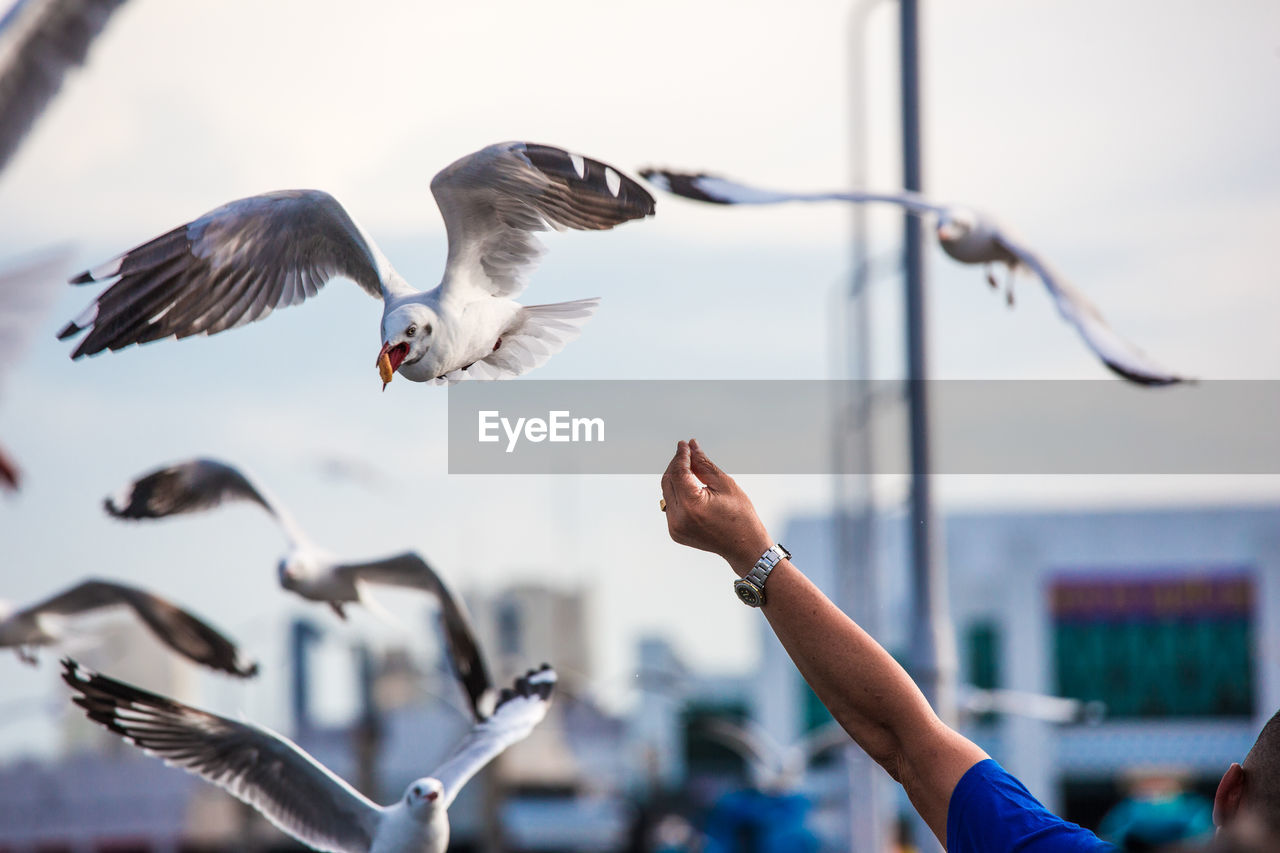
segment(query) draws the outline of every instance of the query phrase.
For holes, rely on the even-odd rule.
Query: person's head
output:
[[[1280,850],[1280,711],[1265,726],[1242,764],[1232,764],[1223,777],[1218,787],[1214,804],[1214,821],[1218,829],[1218,848],[1227,851],[1267,851]]]

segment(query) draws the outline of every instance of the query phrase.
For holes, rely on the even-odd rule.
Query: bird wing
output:
[[[66,73],[71,67],[84,64],[91,43],[106,25],[111,15],[125,0],[18,0],[0,20],[0,171],[4,168],[48,104],[58,93]]]
[[[78,694],[72,699],[97,723],[158,758],[197,774],[255,808],[283,831],[315,849],[337,853],[368,853],[384,811],[287,739],[267,729],[214,715],[87,670],[72,660],[63,659],[63,680]]]
[[[380,560],[362,563],[337,565],[334,569],[335,573],[354,584],[360,582],[391,585],[424,590],[438,600],[450,666],[467,695],[475,720],[483,720],[491,715],[497,697],[469,615],[460,599],[454,596],[440,577],[421,556],[411,551]]]
[[[845,191],[814,193],[784,192],[755,187],[706,173],[690,173],[661,169],[647,168],[640,171],[641,176],[667,192],[687,198],[717,204],[746,204],[751,205],[774,204],[796,201],[801,202],[841,201],[859,203],[888,203],[897,205],[917,214],[938,214],[944,209],[914,192],[888,193],[876,193],[860,191]]]
[[[275,309],[297,304],[314,295],[333,277],[347,277],[376,299],[404,286],[376,247],[332,195],[316,190],[285,190],[241,199],[227,204],[71,279],[76,284],[116,279],[81,315],[59,331],[60,340],[88,331],[71,358],[174,336],[182,338],[197,334],[212,334],[264,318]]]
[[[1055,272],[1033,251],[1010,238],[1005,232],[1000,232],[996,238],[998,243],[1018,258],[1019,262],[1034,272],[1042,281],[1053,298],[1061,316],[1075,327],[1086,343],[1109,369],[1121,377],[1137,384],[1159,386],[1182,382],[1188,379],[1162,367],[1136,346],[1116,333],[1105,320],[1097,307],[1081,292]]]
[[[98,609],[121,605],[131,608],[157,638],[176,651],[199,664],[240,677],[251,677],[257,674],[258,664],[243,659],[236,645],[224,635],[196,616],[164,599],[133,586],[93,579],[89,579],[27,609],[22,614],[38,619],[45,615],[72,616]]]
[[[442,783],[444,788],[443,805],[447,807],[455,798],[471,777],[509,746],[525,738],[546,715],[556,680],[556,673],[548,664],[537,670],[532,670],[516,680],[513,689],[505,689],[492,716],[475,725],[432,775]]]
[[[836,722],[830,722],[809,732],[803,739],[800,745],[803,752],[806,764],[810,761],[831,750],[851,745],[853,741],[845,729]]]
[[[114,517],[133,520],[162,518],[172,515],[206,511],[217,507],[225,502],[246,501],[258,504],[278,521],[293,545],[299,545],[309,540],[287,511],[234,466],[211,459],[194,459],[154,470],[125,485],[118,493],[103,500],[105,510]]]
[[[442,287],[444,297],[454,292],[512,297],[524,288],[526,278],[544,249],[532,232],[553,229],[605,230],[632,219],[650,216],[654,211],[654,199],[641,185],[607,164],[551,146],[520,142],[495,144],[459,159],[432,178],[431,189],[445,221],[449,247]]]
[[[753,765],[756,776],[773,777],[783,770],[782,750],[761,728],[747,724],[741,724],[722,718],[713,718],[703,722],[698,728],[702,734],[731,750]]]
[[[456,369],[432,380],[430,384],[449,385],[469,379],[492,380],[513,378],[540,366],[579,336],[582,326],[594,315],[600,301],[597,297],[573,301],[540,305],[523,306],[516,322],[502,333],[498,344],[490,354],[470,365]]]

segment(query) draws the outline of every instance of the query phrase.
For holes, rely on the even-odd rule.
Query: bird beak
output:
[[[425,796],[425,800],[429,802],[436,800],[438,796],[438,792],[434,791],[429,791]]]

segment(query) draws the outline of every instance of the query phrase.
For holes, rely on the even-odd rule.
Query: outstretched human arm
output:
[[[953,789],[968,770],[987,756],[977,745],[942,723],[911,678],[879,644],[833,604],[786,559],[774,569],[768,580],[764,615],[806,681],[856,743],[902,785],[919,813],[942,843],[946,844],[948,807]],[[710,460],[696,442],[681,442],[661,481],[669,533],[675,542],[721,555],[738,575],[743,576],[774,542],[742,489]]]

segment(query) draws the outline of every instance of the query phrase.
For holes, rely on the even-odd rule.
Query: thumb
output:
[[[690,443],[690,467],[693,474],[714,491],[723,491],[732,486],[734,481],[710,460],[697,441],[693,439]]]

